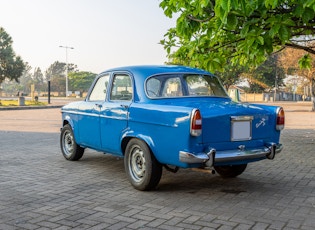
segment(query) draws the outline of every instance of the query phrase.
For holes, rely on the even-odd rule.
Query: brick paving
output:
[[[176,174],[165,171],[157,190],[149,192],[141,192],[132,188],[126,178],[122,159],[112,156],[88,150],[80,161],[72,162],[64,160],[59,147],[60,109],[41,109],[39,110],[12,110],[0,111],[0,229],[168,229],[172,230],[183,229],[221,229],[315,229],[315,113],[305,112],[287,112],[287,124],[282,136],[282,142],[286,148],[272,161],[267,160],[250,164],[245,172],[236,179],[222,179],[217,175],[182,169]]]

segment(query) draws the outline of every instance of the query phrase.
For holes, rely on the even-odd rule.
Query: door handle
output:
[[[94,105],[100,109],[102,108],[102,104],[96,104]]]
[[[129,105],[127,105],[121,104],[120,106],[125,109],[128,109],[129,107]]]

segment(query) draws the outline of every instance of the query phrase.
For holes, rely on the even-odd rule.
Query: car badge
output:
[[[256,128],[259,128],[261,126],[265,126],[265,120],[267,119],[263,118],[257,123],[256,124]]]

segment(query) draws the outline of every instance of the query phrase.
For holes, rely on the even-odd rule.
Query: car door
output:
[[[132,79],[130,75],[123,73],[115,73],[113,77],[110,89],[109,98],[104,104],[101,110],[100,124],[101,130],[101,140],[102,148],[106,151],[114,154],[121,155],[120,141],[123,131],[127,127],[129,107],[132,102],[133,96],[133,88]]]
[[[79,136],[80,138],[79,143],[85,146],[90,147],[94,149],[101,150],[100,123],[100,114],[102,106],[105,101],[107,92],[107,88],[109,81],[109,74],[105,74],[107,75],[100,76],[96,81],[93,88],[85,101],[86,102],[81,103],[79,107],[79,112],[78,117],[79,115]]]

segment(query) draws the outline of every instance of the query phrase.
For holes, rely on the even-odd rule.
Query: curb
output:
[[[311,110],[305,110],[307,109],[304,110],[300,109],[302,110],[294,109],[288,109],[283,111],[288,112],[314,112]]]
[[[64,106],[65,105],[50,105],[46,106],[14,106],[4,107],[0,107],[0,111],[5,110],[24,110],[41,109],[45,109],[60,108]]]

